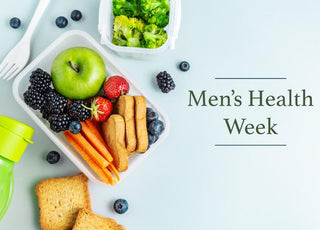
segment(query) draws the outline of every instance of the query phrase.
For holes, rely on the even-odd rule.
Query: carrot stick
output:
[[[116,181],[110,171],[106,168],[102,168],[102,170],[106,176],[111,181],[110,185],[111,183],[112,186],[116,184]]]
[[[80,123],[82,124],[82,128],[81,132],[87,139],[95,148],[107,161],[112,162],[113,159],[107,147],[107,146],[100,133],[96,126],[91,122],[93,121],[85,120],[87,121]]]
[[[65,136],[68,141],[77,151],[83,158],[88,164],[97,174],[103,182],[107,184],[111,184],[113,180],[109,181],[111,180],[107,177],[106,176],[102,169],[92,160],[89,156],[81,147],[73,137],[73,135],[69,132],[68,131],[64,133]]]
[[[101,142],[105,143],[105,142],[100,132],[100,131],[94,123],[92,122],[95,122],[89,119],[88,119],[84,121],[88,126],[92,132],[94,132]]]
[[[118,181],[120,181],[120,178],[118,172],[115,167],[112,163],[110,163],[107,168],[114,174]]]
[[[98,122],[94,120],[90,120],[90,123],[91,121],[93,125],[97,128],[99,132],[101,131],[100,126],[100,122]]]
[[[83,137],[81,133],[77,134],[71,134],[70,132],[70,134],[80,147],[94,160],[99,167],[103,168],[108,166],[109,164],[109,162],[101,156],[91,144]]]

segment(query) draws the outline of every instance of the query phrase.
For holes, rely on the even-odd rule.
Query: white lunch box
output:
[[[49,127],[49,122],[42,118],[42,114],[38,110],[34,110],[24,102],[23,94],[28,88],[30,84],[29,79],[31,72],[37,68],[41,68],[49,73],[51,72],[51,66],[56,56],[62,51],[69,48],[79,46],[90,48],[97,52],[103,59],[106,66],[107,76],[117,75],[124,76],[129,83],[130,87],[129,95],[141,95],[145,96],[147,102],[147,106],[152,108],[159,114],[159,118],[165,125],[165,130],[159,138],[157,142],[150,146],[146,153],[142,154],[133,154],[129,160],[129,167],[127,171],[120,173],[120,182],[132,172],[144,159],[150,155],[153,151],[167,136],[170,128],[169,125],[169,121],[166,114],[135,84],[133,78],[116,65],[112,59],[112,56],[106,52],[104,48],[89,35],[87,33],[80,31],[75,30],[64,33],[56,40],[28,65],[23,70],[16,78],[13,84],[13,94],[15,99],[27,113],[44,132],[61,150],[91,181],[101,184],[104,184],[96,174],[71,145],[67,141],[62,132],[58,133],[53,132]]]

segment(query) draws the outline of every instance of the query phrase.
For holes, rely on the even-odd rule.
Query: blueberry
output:
[[[20,19],[16,17],[14,17],[10,19],[10,26],[15,29],[20,27],[21,23]]]
[[[46,159],[48,162],[48,163],[52,164],[56,164],[60,159],[60,154],[58,152],[54,151],[50,151],[47,155]]]
[[[148,128],[148,132],[152,134],[153,135],[155,135],[160,136],[162,132],[163,132],[165,128],[163,122],[159,120],[154,120],[156,121],[152,121],[149,125]]]
[[[158,119],[159,117],[158,113],[152,111],[152,112],[147,113],[146,117],[147,119],[147,123],[151,123],[153,121]]]
[[[149,145],[151,145],[155,143],[158,139],[160,137],[158,135],[154,135],[150,133],[148,133],[148,141]]]
[[[78,10],[73,10],[71,14],[71,19],[75,21],[77,21],[81,20],[82,16],[82,13]]]
[[[122,214],[126,212],[128,209],[128,202],[124,199],[119,199],[115,201],[114,205],[114,209],[118,214]]]
[[[69,131],[74,134],[76,134],[80,133],[80,132],[82,128],[82,127],[81,123],[78,121],[72,121],[69,126]]]
[[[148,132],[148,144],[147,151],[149,149],[152,144],[153,144],[158,140],[159,136],[158,135],[154,135]],[[139,154],[143,154],[146,152],[142,152]]]
[[[190,68],[190,64],[186,61],[182,61],[179,66],[180,70],[185,72],[189,70]]]
[[[68,25],[68,21],[65,17],[61,16],[60,15],[57,19],[56,17],[56,21],[55,21],[57,26],[60,28],[64,28]]]
[[[153,111],[153,109],[149,107],[147,107],[146,112],[147,115],[148,113]]]

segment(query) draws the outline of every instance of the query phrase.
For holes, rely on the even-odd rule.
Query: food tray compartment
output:
[[[92,182],[105,185],[90,167],[65,139],[63,132],[57,133],[53,132],[49,127],[49,123],[44,119],[39,111],[36,111],[24,103],[23,94],[27,89],[30,84],[29,79],[31,72],[37,68],[41,68],[49,73],[51,72],[51,66],[56,56],[62,51],[68,48],[79,46],[86,47],[95,50],[103,59],[105,63],[107,71],[107,76],[117,75],[124,76],[130,84],[129,95],[141,95],[145,96],[147,102],[147,106],[152,108],[159,113],[159,119],[163,121],[166,128],[162,135],[160,136],[158,141],[152,145],[150,147],[145,154],[133,154],[129,159],[129,167],[127,171],[120,173],[120,182],[124,180],[152,151],[165,139],[168,134],[169,128],[169,122],[166,114],[147,96],[136,85],[132,77],[121,69],[112,61],[112,57],[89,35],[87,33],[80,31],[75,30],[64,33],[56,40],[28,65],[24,69],[16,78],[13,84],[13,94],[15,99],[26,112],[46,134],[60,149]]]
[[[101,35],[101,39],[100,43],[107,46],[109,48],[120,55],[125,56],[140,57],[144,57],[164,52],[167,48],[174,49],[175,47],[175,42],[178,37],[178,33],[180,28],[181,18],[181,0],[170,0],[170,7],[169,24],[164,28],[167,32],[168,37],[166,42],[160,47],[154,49],[135,47],[127,47],[114,45],[112,42],[113,34],[113,24],[114,20],[113,9],[113,5],[112,0],[100,0],[99,17],[99,21],[98,30]]]

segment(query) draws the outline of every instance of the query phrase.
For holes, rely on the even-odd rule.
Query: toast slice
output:
[[[121,115],[117,114],[114,114],[109,117],[107,121],[102,122],[101,128],[102,130],[102,135],[104,139],[111,151],[111,154],[113,158],[113,163],[116,169],[120,172],[126,171],[128,167],[128,152],[125,146],[125,123],[124,119]]]
[[[135,112],[135,125],[136,129],[137,145],[135,152],[142,153],[142,152],[146,152],[148,147],[148,133],[146,125],[147,124],[146,117],[146,102],[145,97],[141,96],[134,96]]]
[[[92,211],[85,209],[81,209],[83,210],[80,210],[78,215],[74,226],[71,230],[125,230],[125,227],[121,225],[118,225],[116,221],[110,218],[103,217],[99,215],[92,212]]]
[[[133,152],[136,148],[137,141],[136,136],[135,126],[134,111],[135,111],[134,106],[134,100],[133,96],[125,95],[121,95],[118,99],[115,106],[115,112],[123,117],[125,121],[126,144],[126,149],[127,147],[128,152]]]
[[[38,197],[38,200],[40,212],[40,225],[43,230],[67,230],[71,229],[75,222],[77,216],[80,209],[85,208],[89,210],[91,209],[91,204],[89,191],[88,184],[88,178],[82,173],[74,176],[69,177],[53,178],[46,179],[39,182],[36,188],[36,193]]]

